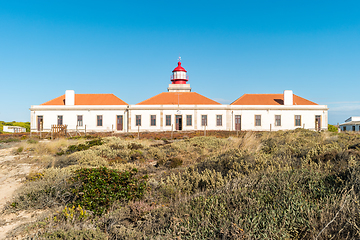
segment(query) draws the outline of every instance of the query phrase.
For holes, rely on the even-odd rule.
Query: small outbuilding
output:
[[[3,126],[3,132],[16,133],[26,132],[26,128],[18,126]]]
[[[339,125],[341,131],[360,131],[360,116],[352,116],[345,120],[345,122]]]

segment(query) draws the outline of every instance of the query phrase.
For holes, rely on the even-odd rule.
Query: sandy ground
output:
[[[0,213],[1,213],[6,203],[10,202],[16,189],[17,189],[22,185],[26,175],[33,171],[34,171],[38,168],[34,164],[30,163],[31,156],[27,153],[16,154],[17,144],[9,144],[9,145],[1,147],[0,152]],[[15,228],[21,224],[34,220],[34,213],[28,213],[23,211],[16,213],[4,213],[0,214],[0,239],[7,239],[6,237],[7,233]]]

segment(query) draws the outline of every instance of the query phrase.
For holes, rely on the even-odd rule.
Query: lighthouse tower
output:
[[[185,83],[188,81],[187,71],[181,66],[181,58],[179,57],[178,65],[172,72],[171,78],[172,84],[169,84],[168,91],[171,92],[191,92],[190,84]]]

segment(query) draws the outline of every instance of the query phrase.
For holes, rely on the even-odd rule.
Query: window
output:
[[[352,126],[352,131],[355,131],[355,126]]]
[[[103,126],[103,116],[101,115],[97,115],[97,126]]]
[[[83,116],[81,115],[77,115],[77,126],[83,126]]]
[[[217,126],[222,126],[222,115],[216,115],[216,122]]]
[[[166,126],[171,126],[171,115],[166,115]]]
[[[136,115],[136,126],[141,126],[141,115]]]
[[[57,125],[63,125],[63,116],[62,115],[58,115],[57,118]]]
[[[207,126],[207,115],[201,115],[202,122],[202,126]]]
[[[255,126],[261,126],[261,115],[255,115]]]
[[[301,126],[301,115],[295,115],[295,126]]]
[[[156,115],[151,115],[151,126],[156,126]]]
[[[188,126],[192,126],[192,115],[186,115],[186,125]]]
[[[275,115],[275,126],[281,126],[281,115]]]

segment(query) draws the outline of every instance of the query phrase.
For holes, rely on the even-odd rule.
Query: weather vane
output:
[[[181,57],[179,56],[178,60],[181,61]]]

